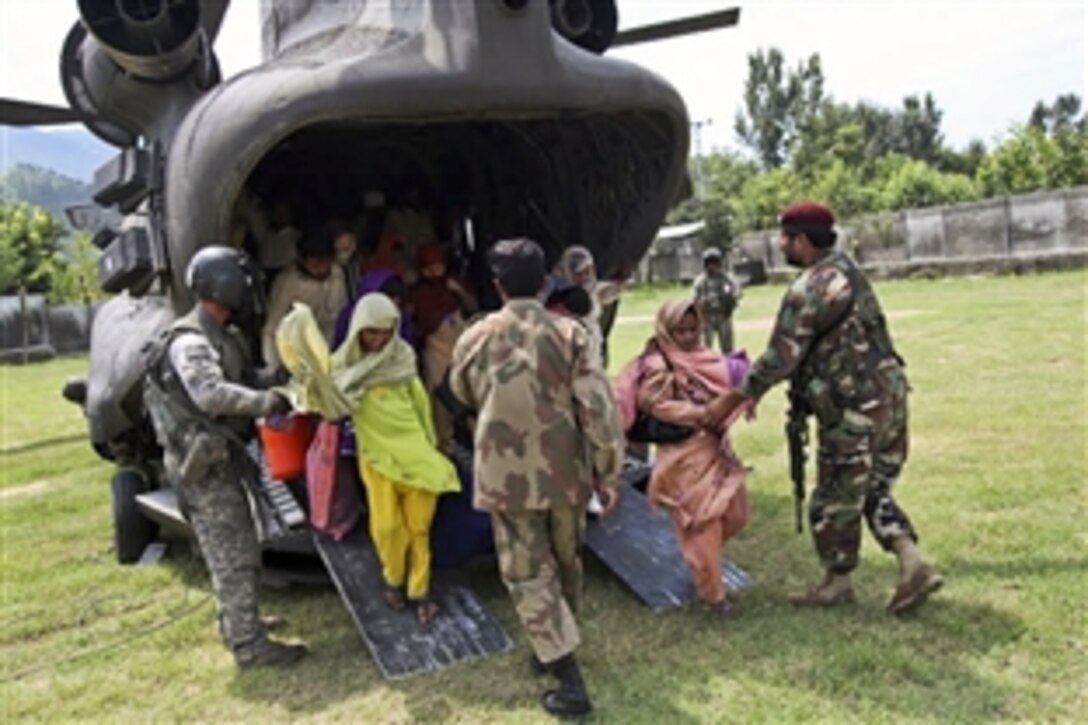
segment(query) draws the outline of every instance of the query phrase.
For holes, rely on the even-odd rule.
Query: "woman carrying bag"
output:
[[[701,427],[706,404],[733,389],[726,358],[702,345],[702,317],[696,304],[689,300],[666,302],[656,315],[655,334],[637,365],[641,366],[637,384],[636,403],[639,412],[667,425],[690,427],[694,432],[677,440],[659,441],[647,492],[651,505],[667,510],[675,527],[681,551],[692,572],[699,601],[721,614],[731,614],[732,606],[727,599],[720,566],[722,545],[745,527],[749,515],[744,466],[733,451],[727,431],[735,417],[714,430]]]

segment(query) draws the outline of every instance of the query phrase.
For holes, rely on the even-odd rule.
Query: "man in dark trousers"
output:
[[[818,555],[826,573],[822,582],[789,598],[797,606],[830,606],[853,601],[851,572],[857,566],[863,517],[883,550],[894,552],[900,563],[899,583],[887,607],[890,613],[901,614],[919,606],[944,583],[939,573],[923,558],[916,545],[917,537],[908,517],[892,497],[892,489],[907,455],[907,382],[903,362],[893,346],[878,299],[865,276],[849,257],[835,249],[834,216],[825,206],[804,201],[788,207],[780,216],[780,247],[788,263],[803,269],[784,296],[768,347],[736,390],[710,404],[706,423],[724,420],[742,403],[758,400],[776,383],[791,377],[792,398],[816,416],[819,434],[818,479],[810,501],[809,520]]]

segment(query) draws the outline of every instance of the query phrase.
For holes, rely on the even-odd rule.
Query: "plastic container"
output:
[[[258,434],[264,454],[266,464],[271,478],[278,481],[287,481],[301,476],[305,474],[307,452],[315,432],[316,422],[311,416],[292,414],[288,416],[262,420],[257,423]]]

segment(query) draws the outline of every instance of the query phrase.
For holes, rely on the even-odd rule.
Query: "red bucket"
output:
[[[316,428],[315,420],[311,416],[292,414],[285,418],[281,425],[273,427],[266,421],[259,422],[257,428],[264,453],[265,461],[272,479],[280,481],[285,481],[301,476],[305,473],[307,452]]]

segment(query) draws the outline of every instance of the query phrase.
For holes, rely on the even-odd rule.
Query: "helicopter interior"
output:
[[[349,222],[356,231],[362,256],[374,249],[382,233],[385,214],[399,207],[409,207],[429,217],[437,239],[470,266],[493,241],[512,236],[530,236],[542,245],[550,263],[556,261],[565,247],[580,243],[592,248],[602,274],[620,265],[625,220],[616,210],[641,208],[667,169],[674,141],[669,118],[649,111],[573,118],[561,117],[437,122],[425,124],[323,122],[300,129],[276,144],[250,174],[243,191],[267,207],[279,201],[291,207],[293,227],[312,228],[335,219]]]

